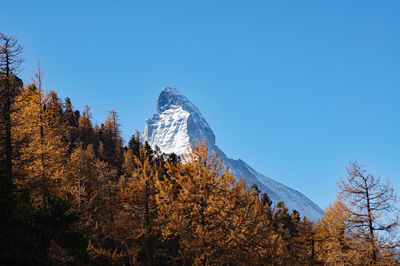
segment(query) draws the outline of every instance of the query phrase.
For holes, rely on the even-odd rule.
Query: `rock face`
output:
[[[249,185],[257,184],[261,191],[267,193],[274,203],[284,201],[289,210],[298,210],[301,214],[316,221],[321,217],[322,211],[316,204],[299,192],[280,183],[256,171],[243,161],[228,158],[215,144],[215,136],[205,119],[196,107],[187,98],[174,88],[167,87],[160,93],[157,103],[157,112],[151,119],[147,119],[143,137],[152,147],[158,146],[163,153],[175,153],[179,155],[187,152],[189,147],[195,143],[197,139],[201,142],[206,141],[210,154],[217,153],[219,159],[223,159],[224,167],[228,167],[233,174],[238,177],[243,177]]]

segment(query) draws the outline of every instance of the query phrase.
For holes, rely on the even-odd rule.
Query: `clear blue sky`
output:
[[[400,194],[400,1],[296,1],[28,1],[15,0],[1,3],[0,31],[7,34],[16,34],[23,45],[25,62],[21,76],[25,82],[29,81],[39,57],[45,72],[45,86],[56,90],[61,98],[70,97],[74,106],[82,111],[84,104],[91,105],[94,119],[100,124],[105,118],[108,110],[113,108],[119,113],[126,141],[136,129],[143,130],[144,120],[156,112],[156,97],[165,86],[175,87],[188,97],[200,110],[216,134],[218,144],[230,157],[243,159],[256,169],[304,193],[323,208],[336,197],[336,181],[345,174],[344,166],[351,160],[357,159],[368,166],[371,172],[391,180]]]

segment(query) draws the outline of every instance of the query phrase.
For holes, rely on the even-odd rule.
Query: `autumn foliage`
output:
[[[41,265],[366,265],[394,265],[399,263],[397,231],[398,222],[394,206],[394,193],[389,184],[385,185],[357,164],[348,167],[348,178],[341,180],[339,198],[327,208],[320,221],[312,221],[295,211],[289,211],[283,202],[271,202],[267,194],[262,194],[255,185],[249,184],[229,172],[215,154],[209,154],[206,143],[196,143],[185,155],[165,154],[141,141],[139,133],[134,134],[126,147],[122,138],[117,111],[111,110],[102,125],[93,125],[89,106],[81,113],[73,108],[71,99],[61,100],[55,91],[43,89],[43,74],[39,66],[32,83],[23,87],[12,72],[0,73],[0,95],[2,111],[0,130],[7,133],[1,140],[0,207],[1,226],[0,259],[4,264]],[[14,45],[14,56],[18,56],[19,49],[15,40],[2,35],[1,53],[5,52],[4,39]]]

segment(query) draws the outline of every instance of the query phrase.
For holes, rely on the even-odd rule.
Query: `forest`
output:
[[[338,180],[338,197],[324,211],[320,221],[309,220],[296,211],[289,211],[283,202],[274,202],[256,186],[232,175],[213,154],[209,154],[205,143],[198,143],[188,150],[188,155],[165,154],[143,141],[137,131],[125,145],[121,135],[118,113],[114,110],[109,111],[107,119],[100,125],[93,124],[89,106],[81,111],[74,109],[71,99],[60,100],[56,91],[43,88],[43,74],[39,64],[30,84],[24,84],[18,76],[22,63],[22,47],[15,36],[0,35],[0,237],[0,264],[7,265],[396,265],[400,264],[399,249],[399,216],[396,206],[396,195],[391,184],[369,173],[365,166],[355,161],[348,164],[346,177]]]

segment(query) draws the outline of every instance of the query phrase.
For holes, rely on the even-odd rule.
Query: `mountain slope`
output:
[[[151,119],[147,119],[143,137],[152,147],[158,146],[162,152],[169,153],[183,154],[187,152],[189,147],[194,144],[197,139],[201,142],[206,140],[210,154],[217,153],[219,159],[223,159],[224,167],[228,167],[233,174],[238,177],[243,177],[249,185],[257,184],[261,191],[267,193],[274,203],[284,201],[287,207],[291,210],[297,210],[301,214],[313,219],[320,219],[322,211],[316,204],[299,192],[280,183],[256,171],[243,161],[228,158],[223,151],[221,151],[215,143],[215,136],[208,124],[197,108],[183,95],[175,89],[167,87],[160,93],[157,103],[157,112]]]

